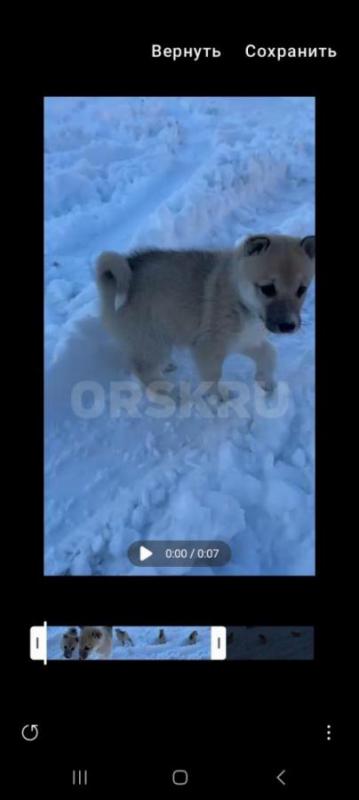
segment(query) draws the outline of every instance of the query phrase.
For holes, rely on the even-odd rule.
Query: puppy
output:
[[[173,251],[151,250],[131,254],[126,257],[115,252],[103,252],[97,260],[96,275],[103,323],[112,335],[121,340],[133,371],[144,385],[156,391],[156,382],[162,380],[174,346],[189,348],[192,352],[201,378],[217,390],[224,360],[229,353],[238,352],[250,357],[256,365],[256,379],[268,392],[275,387],[275,350],[266,339],[268,332],[284,335],[296,332],[301,324],[300,312],[308,288],[314,276],[315,236],[307,236],[303,239],[279,235],[257,235],[247,238],[238,248],[222,251]]]
[[[188,643],[191,645],[196,644],[198,640],[198,633],[197,631],[193,631],[189,636],[188,639]]]
[[[80,660],[85,660],[92,656],[96,655],[103,659],[109,659],[112,654],[112,627],[97,627],[85,626],[80,628],[79,649],[79,656]]]
[[[69,628],[66,633],[63,634],[61,638],[61,643],[63,654],[65,659],[71,659],[78,653],[79,645],[79,636],[77,628]]]
[[[157,637],[156,643],[161,644],[165,644],[167,641],[167,639],[163,629],[160,629],[159,632],[158,639]]]
[[[119,642],[123,646],[127,645],[131,646],[135,646],[133,641],[127,632],[119,629],[115,629],[116,636]]]

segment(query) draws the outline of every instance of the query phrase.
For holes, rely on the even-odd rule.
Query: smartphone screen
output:
[[[138,791],[158,796],[189,795],[199,797],[210,788],[225,798],[257,791],[273,796],[329,787],[336,777],[337,705],[334,691],[330,626],[332,551],[321,515],[325,470],[329,465],[321,423],[325,314],[323,310],[334,254],[327,255],[331,213],[323,220],[328,189],[329,140],[335,141],[328,86],[339,64],[335,45],[304,44],[306,56],[293,46],[250,38],[223,46],[147,42],[136,51],[119,51],[115,79],[77,91],[75,78],[59,92],[50,82],[30,100],[34,155],[28,162],[40,202],[33,207],[34,231],[44,227],[33,262],[35,297],[31,309],[39,336],[38,366],[29,385],[35,397],[30,454],[36,453],[31,471],[35,540],[24,544],[24,581],[28,598],[23,612],[16,738],[23,766],[18,783],[41,793],[55,783],[65,793],[135,796]],[[135,62],[140,74],[125,74],[122,64]]]

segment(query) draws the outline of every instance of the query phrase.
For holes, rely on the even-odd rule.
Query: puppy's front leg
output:
[[[222,366],[225,354],[224,347],[212,339],[205,339],[197,342],[193,348],[193,353],[201,379],[205,382],[210,384],[207,393],[208,397],[215,397],[221,401],[223,398],[219,387],[219,383],[222,372]]]
[[[242,350],[243,354],[253,359],[256,365],[256,370],[255,379],[265,391],[270,392],[274,390],[276,386],[276,382],[274,376],[276,364],[276,352],[273,346],[267,341],[263,341],[258,347],[247,348]]]

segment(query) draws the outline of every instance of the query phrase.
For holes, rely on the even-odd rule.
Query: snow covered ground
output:
[[[159,627],[128,627],[123,625],[113,627],[113,637],[112,660],[197,660],[210,659],[211,647],[211,627],[164,627],[166,642],[162,644],[157,643]],[[68,629],[67,627],[48,626],[47,655],[48,660],[65,660],[61,646],[62,636]],[[116,627],[126,631],[132,639],[134,646],[127,645],[123,646],[118,642],[115,632]],[[195,629],[199,635],[196,644],[188,644],[188,637]],[[96,653],[91,655],[91,660],[102,660]],[[77,651],[72,660],[79,660]]]
[[[151,659],[182,660],[195,660],[210,659],[211,647],[211,627],[164,627],[166,642],[160,645],[156,642],[160,628],[142,627],[128,627],[121,625],[116,627],[127,630],[135,646],[123,646],[119,644],[114,630],[112,659],[129,660]],[[199,635],[196,644],[188,644],[188,638],[195,629]]]
[[[45,575],[148,575],[169,573],[163,568],[135,567],[127,560],[128,545],[139,539],[226,539],[232,550],[232,560],[225,568],[171,568],[171,574],[314,575],[314,285],[305,300],[301,331],[293,336],[271,337],[279,353],[278,377],[288,391],[277,400],[264,400],[255,389],[251,361],[232,355],[225,363],[224,380],[245,382],[248,398],[243,412],[228,405],[206,417],[196,409],[156,419],[148,411],[148,399],[141,399],[139,416],[116,415],[110,401],[111,383],[130,379],[121,352],[100,326],[93,272],[94,260],[103,249],[129,250],[149,246],[175,248],[232,246],[247,234],[276,232],[302,236],[314,233],[314,100],[308,98],[48,98],[45,102],[45,278],[46,422]],[[91,417],[91,391],[88,395],[88,415],[75,413],[78,383],[86,381],[96,390],[97,406]],[[186,353],[176,355],[176,380],[196,383],[196,372]]]

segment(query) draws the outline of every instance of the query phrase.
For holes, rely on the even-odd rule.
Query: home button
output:
[[[189,779],[189,776],[187,771],[183,769],[178,769],[173,771],[172,776],[172,781],[174,785],[179,786],[183,786],[187,784]]]

